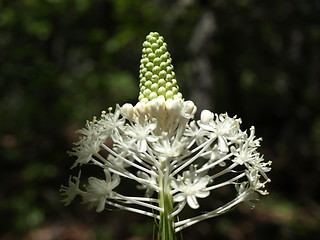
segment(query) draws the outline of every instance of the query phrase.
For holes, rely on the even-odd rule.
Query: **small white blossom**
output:
[[[229,150],[228,140],[230,140],[235,141],[239,136],[239,123],[242,121],[238,119],[231,118],[226,114],[221,114],[219,115],[215,114],[215,117],[211,120],[209,120],[213,117],[211,116],[207,109],[203,115],[203,121],[199,122],[200,127],[206,130],[210,133],[210,138],[217,138],[218,142],[218,147],[221,152],[228,152]]]
[[[96,207],[96,212],[100,212],[105,209],[105,205],[107,198],[112,197],[114,194],[113,189],[117,187],[120,183],[120,179],[118,175],[113,175],[111,178],[111,174],[106,170],[105,171],[106,180],[101,180],[94,177],[90,177],[88,180],[88,186],[86,186],[86,190],[87,191],[82,194],[83,202],[85,203],[89,203],[91,207]]]
[[[248,147],[247,144],[240,144],[240,147],[236,148],[233,146],[231,147],[231,151],[235,157],[233,160],[233,162],[237,163],[240,165],[251,161],[257,158],[258,157],[258,153],[255,150],[255,148]]]
[[[205,135],[208,133],[201,128],[199,128],[196,122],[197,121],[192,121],[188,124],[190,125],[185,129],[185,131],[184,135],[189,138],[192,139],[193,139],[192,144],[195,143],[198,145],[202,144],[205,140]]]
[[[269,194],[268,193],[268,192],[264,190],[261,190],[266,186],[264,185],[271,180],[267,179],[265,182],[261,182],[260,179],[261,175],[260,177],[258,170],[254,169],[250,169],[245,171],[246,173],[246,175],[249,181],[250,186],[254,191],[258,192],[263,195]]]
[[[210,195],[210,191],[206,190],[206,187],[210,181],[210,177],[208,176],[198,176],[192,167],[191,166],[190,171],[185,171],[182,176],[178,176],[178,178],[177,179],[172,181],[171,184],[174,190],[180,192],[173,196],[173,200],[176,202],[187,201],[188,204],[191,208],[195,209],[199,208],[199,204],[198,203],[197,198],[204,198]]]
[[[69,205],[74,198],[78,195],[83,193],[84,192],[79,189],[79,185],[81,172],[78,173],[80,174],[76,177],[77,176],[70,176],[68,185],[69,185],[68,187],[62,186],[60,191],[61,191],[63,196],[65,196],[65,198],[61,201],[65,203],[65,205]],[[75,182],[71,181],[74,180]]]
[[[76,167],[78,164],[83,165],[81,164],[86,164],[90,162],[92,158],[92,156],[100,151],[100,148],[107,136],[102,135],[98,129],[100,125],[96,124],[96,120],[94,119],[95,120],[91,122],[87,121],[86,128],[82,129],[78,131],[77,132],[83,135],[77,143],[75,143],[76,147],[70,152],[68,153],[72,156],[76,156],[78,158],[77,159],[73,165],[72,168]]]
[[[141,124],[136,124],[129,126],[127,126],[126,131],[127,136],[131,138],[131,143],[135,143],[139,152],[144,152],[147,150],[148,142],[153,142],[157,141],[157,137],[156,137],[151,134],[156,127],[156,123],[147,123],[140,125]]]
[[[78,164],[81,165],[89,163],[92,159],[93,155],[97,154],[100,150],[101,144],[104,143],[100,140],[94,140],[87,138],[83,138],[78,147],[74,148],[74,151],[69,153],[71,154],[69,155],[75,156],[78,158],[77,159],[73,165],[72,168],[76,167]]]
[[[161,156],[160,160],[172,159],[176,157],[181,156],[182,153],[185,149],[185,144],[181,143],[183,142],[175,141],[170,141],[170,140],[166,134],[163,134],[160,138],[159,136],[159,141],[154,143],[153,149]]]
[[[236,184],[235,187],[238,193],[238,196],[243,196],[242,201],[247,204],[250,208],[254,208],[255,207],[255,203],[259,200],[259,196],[258,193],[250,191],[250,190],[247,183],[242,183],[240,184]]]
[[[155,176],[153,175],[149,175],[144,172],[140,171],[138,171],[137,174],[140,178],[147,180],[149,183],[150,181],[150,185],[137,185],[138,189],[145,190],[145,196],[147,197],[151,197],[153,195],[154,191],[154,189],[149,186],[151,185],[155,185],[157,184],[157,180]]]

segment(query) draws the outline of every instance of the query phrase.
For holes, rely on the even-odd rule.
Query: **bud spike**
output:
[[[164,38],[156,32],[150,32],[143,44],[142,56],[140,68],[140,86],[139,101],[143,102],[147,102],[153,99],[160,97],[166,99],[181,99],[182,95],[179,91],[172,64],[172,60],[168,51],[167,50],[167,45],[164,41]]]

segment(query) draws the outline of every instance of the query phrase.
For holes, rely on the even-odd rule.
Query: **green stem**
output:
[[[159,205],[163,210],[162,214],[160,212],[159,231],[158,240],[175,240],[174,220],[171,216],[171,215],[173,211],[173,201],[172,196],[170,193],[170,186],[168,183],[168,177],[164,177],[160,179],[160,184],[161,190],[159,194]]]

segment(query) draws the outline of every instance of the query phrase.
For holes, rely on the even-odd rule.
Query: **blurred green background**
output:
[[[271,0],[267,1],[253,0],[144,0],[0,0],[0,171],[0,239],[51,240],[55,239],[74,240],[137,240],[152,239],[152,219],[121,211],[98,213],[88,210],[77,201],[67,208],[60,203],[59,189],[61,184],[66,184],[73,160],[65,153],[78,138],[74,131],[83,126],[86,120],[117,103],[136,103],[138,95],[140,53],[145,36],[151,31],[157,31],[166,38],[178,81],[185,98],[193,100],[200,110],[208,108],[218,113],[225,112],[242,117],[244,129],[255,125],[257,135],[264,139],[261,151],[267,160],[273,160],[273,169],[269,175],[272,181],[267,187],[271,194],[264,197],[253,211],[242,205],[226,215],[197,224],[183,231],[183,239],[224,239],[228,240],[257,239],[316,239],[320,232],[320,51],[320,2],[316,0]]]

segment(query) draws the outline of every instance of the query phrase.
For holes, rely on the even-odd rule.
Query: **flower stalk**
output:
[[[255,137],[255,131],[254,127],[244,131],[240,129],[241,119],[234,117],[229,117],[227,113],[217,114],[207,110],[202,110],[200,120],[193,119],[197,109],[193,102],[184,100],[177,84],[171,58],[163,38],[157,33],[151,31],[143,45],[142,56],[140,68],[140,83],[139,102],[135,105],[127,103],[122,106],[117,105],[115,109],[110,108],[106,111],[102,111],[100,119],[94,117],[92,121],[88,121],[85,128],[79,130],[81,137],[70,154],[77,158],[71,168],[81,168],[85,165],[89,164],[101,169],[104,174],[104,178],[89,177],[83,187],[80,183],[81,179],[81,174],[69,178],[68,186],[62,186],[61,191],[64,196],[63,202],[67,205],[77,196],[81,197],[83,202],[100,212],[107,208],[121,209],[154,218],[158,227],[158,240],[176,240],[175,234],[183,229],[206,219],[221,215],[242,202],[246,203],[252,207],[260,194],[264,195],[269,193],[263,188],[270,181],[266,173],[271,170],[271,162],[266,162],[258,151],[261,139]],[[229,201],[214,209],[206,209],[205,213],[197,211],[202,204],[202,199],[210,197],[214,200],[219,198],[218,194],[212,194],[217,188],[228,188],[234,192]],[[117,186],[132,182],[137,185],[136,196],[128,195]],[[195,213],[183,220],[177,217],[187,206]]]
[[[161,240],[175,240],[175,238],[174,219],[172,215],[173,211],[173,199],[171,194],[170,193],[170,188],[168,182],[164,177],[159,180],[160,184],[161,191],[159,193],[159,207],[164,211],[160,213],[159,228],[158,239]]]

